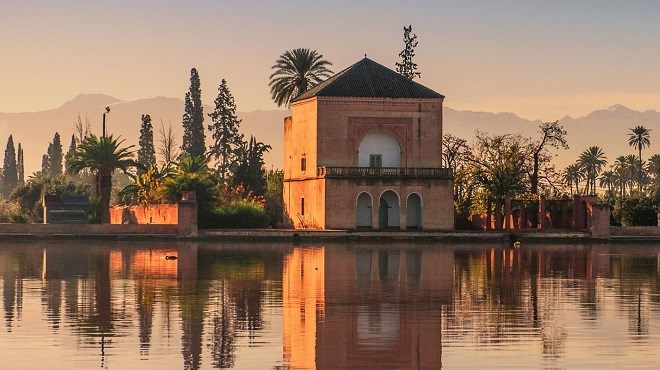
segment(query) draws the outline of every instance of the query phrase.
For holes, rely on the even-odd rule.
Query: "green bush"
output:
[[[161,198],[167,202],[176,204],[181,198],[183,191],[195,191],[196,193],[198,208],[198,226],[201,228],[208,228],[212,227],[209,223],[213,218],[212,212],[213,206],[217,203],[218,193],[218,189],[217,182],[210,173],[180,173],[175,176],[164,180],[158,191]]]
[[[27,223],[28,220],[26,216],[21,213],[21,210],[17,203],[4,202],[0,202],[0,223]]]
[[[618,199],[616,202],[614,211],[617,217],[620,217],[621,223],[624,226],[657,226],[657,208],[651,197],[642,197],[638,196],[622,199]]]
[[[211,219],[207,221],[210,227],[215,228],[263,228],[269,225],[270,219],[263,207],[255,204],[244,202],[240,202],[232,204],[221,206],[214,208],[211,213]]]
[[[86,182],[84,177],[72,177],[64,175],[53,176],[38,174],[15,188],[10,197],[11,201],[17,204],[24,219],[29,222],[38,223],[43,222],[43,213],[42,198],[44,194],[77,195],[83,195],[91,198],[94,193],[92,185],[88,182]],[[91,203],[90,212],[90,219],[98,212],[98,203]]]
[[[283,202],[283,170],[270,170],[267,175],[267,179],[266,192],[264,196],[265,204],[265,210],[270,218],[271,226],[281,225],[283,222],[283,215],[284,211]]]

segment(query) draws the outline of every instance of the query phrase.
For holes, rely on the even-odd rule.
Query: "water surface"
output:
[[[255,244],[91,242],[6,243],[0,247],[0,287],[2,291],[2,321],[0,325],[0,363],[3,368],[146,368],[170,369],[226,368],[247,369],[366,368],[397,369],[458,368],[655,368],[660,361],[660,245],[526,245],[515,250],[504,245],[394,244],[335,244],[304,246]]]

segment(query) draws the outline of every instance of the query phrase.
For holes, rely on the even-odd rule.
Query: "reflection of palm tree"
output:
[[[233,308],[230,304],[228,290],[226,287],[226,281],[222,279],[219,296],[220,306],[216,309],[220,311],[218,316],[217,312],[213,320],[213,339],[212,348],[213,366],[217,368],[229,368],[234,366],[234,339],[235,323],[236,317]]]
[[[628,142],[631,147],[638,149],[639,155],[639,169],[643,168],[642,163],[642,158],[641,153],[643,148],[650,146],[650,129],[648,129],[643,126],[636,126],[635,128],[631,128],[632,133],[629,133],[629,138]],[[638,176],[638,189],[641,190],[642,180],[642,173],[643,172],[639,171]]]
[[[586,193],[596,194],[596,179],[602,168],[607,162],[607,160],[602,149],[597,146],[592,146],[582,153],[579,158],[579,162],[586,173],[587,182],[585,192]]]
[[[16,279],[14,275],[14,270],[9,258],[5,259],[5,265],[2,269],[3,271],[2,283],[3,293],[3,301],[5,324],[7,327],[8,331],[11,331],[14,315],[14,311],[16,300]]]
[[[201,364],[202,340],[203,332],[205,307],[208,300],[209,294],[208,285],[202,283],[198,281],[184,282],[180,289],[179,302],[181,312],[182,324],[182,353],[184,361],[184,369],[199,369]]]
[[[147,351],[150,346],[150,342],[152,331],[154,308],[155,295],[153,286],[148,286],[147,281],[142,278],[137,281],[137,310],[139,322],[139,336],[141,349]]]
[[[310,88],[316,85],[332,75],[332,71],[327,68],[333,64],[323,58],[323,55],[319,54],[314,50],[299,48],[291,51],[287,51],[278,58],[275,65],[271,68],[275,70],[270,77],[270,83],[272,99],[280,106],[284,105],[288,106],[290,101]]]
[[[117,139],[113,139],[112,135],[107,137],[105,136],[98,138],[92,134],[82,142],[75,151],[68,159],[68,169],[73,173],[78,173],[87,168],[95,172],[96,194],[100,199],[100,215],[102,223],[110,223],[109,207],[112,183],[112,175],[115,170],[120,169],[125,172],[131,167],[138,165],[133,159],[133,152],[129,150],[134,146],[123,148],[118,147],[124,142]]]

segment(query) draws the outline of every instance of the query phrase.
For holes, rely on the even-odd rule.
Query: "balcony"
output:
[[[323,178],[367,178],[376,179],[380,178],[387,179],[445,179],[449,180],[453,179],[453,173],[451,168],[426,168],[382,167],[317,167],[317,176]]]

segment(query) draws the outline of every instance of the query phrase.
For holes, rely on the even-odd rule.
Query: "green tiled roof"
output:
[[[388,68],[365,57],[361,60],[300,95],[292,101],[298,101],[317,96],[352,97],[393,98],[409,98],[413,99],[428,98],[444,98],[444,96],[422,85],[411,80]]]

